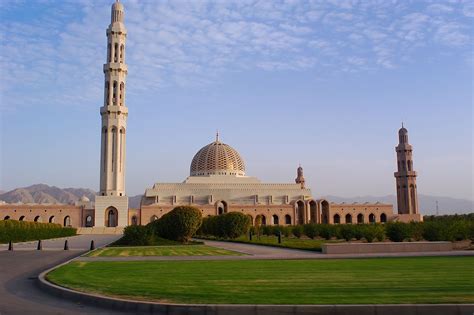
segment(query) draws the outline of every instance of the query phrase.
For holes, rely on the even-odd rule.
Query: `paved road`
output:
[[[68,238],[71,245],[75,250],[66,251],[62,250],[65,240],[45,241],[42,247],[46,249],[42,251],[33,250],[36,248],[36,243],[26,244],[15,244],[15,250],[11,252],[6,250],[4,245],[0,250],[0,315],[19,314],[73,314],[124,314],[119,312],[107,310],[96,307],[82,305],[71,301],[61,299],[47,293],[41,291],[36,285],[36,278],[41,272],[58,264],[73,258],[87,251],[89,247],[91,239],[94,239],[96,246],[102,246],[120,237],[120,235],[82,235]]]

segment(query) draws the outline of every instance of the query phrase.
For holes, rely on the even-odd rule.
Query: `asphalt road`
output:
[[[43,271],[77,256],[87,251],[90,244],[90,240],[94,239],[96,246],[104,245],[120,237],[115,235],[82,235],[68,238],[71,250],[67,251],[62,250],[65,239],[53,241],[43,241],[43,251],[35,250],[37,243],[23,244],[15,244],[14,251],[7,251],[3,245],[0,249],[0,315],[17,314],[119,314],[123,313],[77,303],[61,299],[42,291],[36,284],[36,278]]]

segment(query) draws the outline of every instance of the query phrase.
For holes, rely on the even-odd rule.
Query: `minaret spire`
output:
[[[305,189],[305,181],[303,171],[303,167],[302,169],[301,164],[299,164],[299,166],[297,170],[297,179],[296,177],[295,182],[301,186],[301,189]]]
[[[402,127],[399,131],[399,143],[396,148],[397,156],[397,172],[393,173],[396,179],[398,212],[400,214],[419,214],[418,203],[416,179],[417,175],[413,168],[412,146],[408,143],[408,132],[402,122]]]
[[[219,142],[219,132],[220,131],[216,130],[216,142]]]
[[[125,61],[125,49],[127,33],[124,23],[124,6],[117,0],[111,6],[111,22],[107,30],[107,55],[106,62],[103,67],[105,83],[104,92],[104,103],[100,110],[102,125],[100,172],[100,194],[96,197],[95,226],[124,226],[128,224],[128,199],[125,192],[125,176],[126,136],[128,111],[125,100],[125,94],[126,78],[128,71]]]

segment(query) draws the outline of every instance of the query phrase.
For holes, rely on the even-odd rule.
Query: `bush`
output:
[[[409,224],[400,222],[390,222],[385,225],[386,233],[387,237],[392,241],[397,242],[401,242],[411,237],[411,229]]]
[[[376,239],[380,241],[384,240],[385,236],[385,232],[383,226],[378,224],[364,224],[366,225],[361,225],[360,228],[362,230],[363,236],[367,241],[367,242],[371,243]]]
[[[340,236],[347,241],[348,241],[352,240],[355,236],[355,226],[347,224],[343,225],[341,225],[340,230]]]
[[[155,245],[156,238],[154,234],[149,226],[134,225],[128,226],[124,229],[124,234],[122,238],[115,243],[118,245],[143,246]]]
[[[323,238],[327,240],[329,240],[337,235],[337,227],[333,225],[325,224],[321,224],[320,226],[320,230],[319,235]]]
[[[304,233],[303,226],[299,225],[297,225],[292,227],[292,233],[295,237],[300,238],[303,234]]]
[[[59,224],[49,223],[44,223],[24,221],[8,220],[0,221],[0,243],[17,242],[36,240],[71,236],[76,235],[76,229],[69,227],[63,227]]]
[[[312,239],[313,239],[319,236],[318,224],[313,224],[309,223],[311,224],[306,224],[303,226],[304,234],[308,237]]]
[[[270,236],[274,234],[273,232],[273,228],[271,226],[265,225],[263,226],[262,227],[262,234],[268,236]]]
[[[202,226],[198,234],[215,236],[221,238],[227,238],[234,239],[249,232],[251,224],[251,217],[248,216],[239,212],[230,212],[218,216],[214,216],[208,217],[203,220]],[[253,227],[252,232],[254,233],[257,231]]]
[[[168,239],[187,243],[200,227],[202,223],[202,216],[200,210],[191,206],[180,206],[175,208],[167,214],[163,215],[160,219],[150,223],[149,226],[152,232],[156,236]]]

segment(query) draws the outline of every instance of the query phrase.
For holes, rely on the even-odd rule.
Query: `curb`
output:
[[[49,269],[41,273],[38,278],[38,286],[49,293],[61,298],[67,299],[75,303],[82,303],[108,309],[127,311],[136,314],[166,314],[170,315],[181,314],[208,315],[240,315],[244,314],[249,315],[266,315],[315,314],[320,314],[343,315],[349,314],[392,315],[400,314],[409,315],[444,315],[448,314],[459,315],[472,315],[474,311],[474,304],[407,304],[339,305],[261,305],[217,304],[173,304],[153,302],[145,302],[126,299],[108,297],[96,294],[86,293],[73,290],[56,285],[46,280],[46,275],[53,270],[68,263],[75,259],[73,259]]]

